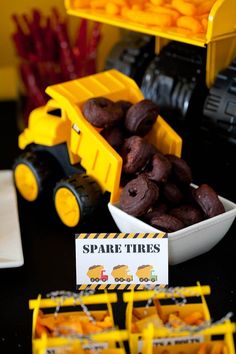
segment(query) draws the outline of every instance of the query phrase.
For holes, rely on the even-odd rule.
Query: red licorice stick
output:
[[[34,69],[33,68],[32,64],[26,63],[22,63],[20,67],[21,75],[27,91],[27,96],[31,97],[35,107],[39,106],[44,105],[46,104],[47,100],[45,93],[40,89],[38,84],[37,75]]]
[[[16,26],[16,31],[13,35],[12,37],[16,48],[19,55],[24,58],[27,58],[28,54],[30,50],[29,49],[30,46],[29,39],[28,35],[24,33],[22,26],[18,17],[15,13],[14,15],[13,13],[12,18]]]
[[[72,50],[69,41],[67,30],[65,23],[58,23],[56,27],[56,33],[57,33],[60,45],[60,55],[62,70],[63,75],[65,79],[74,79],[77,77],[75,68],[73,51]]]
[[[91,38],[89,42],[88,53],[88,60],[87,64],[86,73],[88,75],[94,74],[96,71],[96,60],[97,48],[101,38],[101,24],[97,22],[95,22],[93,28]]]
[[[80,23],[79,29],[75,40],[74,53],[76,56],[76,67],[77,73],[79,77],[83,76],[84,72],[85,63],[87,59],[87,52],[88,48],[87,39],[87,21],[83,18]]]

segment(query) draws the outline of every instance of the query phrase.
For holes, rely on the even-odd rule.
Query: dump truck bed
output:
[[[104,72],[59,84],[49,86],[46,91],[58,104],[58,106],[63,108],[71,123],[71,130],[70,141],[68,143],[70,152],[79,157],[81,166],[86,170],[87,175],[91,176],[97,181],[103,192],[107,191],[111,193],[111,202],[115,202],[119,200],[120,190],[120,181],[122,166],[122,158],[109,144],[100,134],[98,129],[91,125],[85,118],[82,113],[83,104],[90,98],[101,96],[108,98],[114,101],[123,100],[127,100],[133,103],[140,102],[144,97],[140,90],[134,81],[125,75],[116,70],[109,70]],[[148,140],[164,153],[172,153],[178,156],[181,156],[182,140],[160,116],[148,136]]]
[[[155,36],[157,40],[156,48],[158,52],[170,40],[176,41],[201,47],[207,47],[208,53],[206,75],[206,82],[209,88],[213,83],[219,71],[228,66],[236,55],[236,34],[235,25],[236,11],[235,0],[216,0],[209,11],[207,11],[208,15],[204,20],[206,20],[205,27],[203,32],[195,33],[184,28],[150,25],[142,24],[134,21],[138,16],[132,16],[128,19],[124,18],[120,15],[108,15],[104,9],[93,9],[88,6],[85,8],[76,7],[76,1],[72,0],[65,0],[65,4],[68,14],[91,20],[100,22],[122,28]],[[194,16],[193,20],[198,18]],[[139,15],[139,17],[144,15]]]

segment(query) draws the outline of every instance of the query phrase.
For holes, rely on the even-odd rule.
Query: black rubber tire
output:
[[[47,154],[42,152],[38,152],[26,151],[17,157],[15,160],[12,168],[14,173],[17,166],[21,164],[24,164],[28,166],[34,175],[36,179],[38,186],[38,195],[36,199],[38,199],[44,192],[49,190],[55,183],[53,176],[53,169],[51,163],[52,158]]]
[[[80,223],[86,221],[94,213],[99,202],[101,197],[101,190],[98,184],[94,180],[94,179],[89,176],[85,174],[74,174],[74,175],[64,178],[57,183],[54,189],[53,193],[55,202],[55,195],[57,191],[61,188],[66,188],[70,190],[73,194],[77,200],[80,211],[80,219],[78,223],[75,227]]]
[[[98,282],[99,282],[100,279],[99,278],[95,278],[95,281]]]
[[[139,281],[142,282],[145,280],[143,278],[139,278]]]
[[[93,278],[91,278],[90,281],[93,282],[96,280]]]
[[[119,282],[119,278],[115,278],[115,281],[118,282]]]

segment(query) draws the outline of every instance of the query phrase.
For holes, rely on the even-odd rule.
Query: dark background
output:
[[[44,297],[48,292],[56,290],[76,291],[75,264],[75,250],[74,231],[66,229],[57,219],[51,202],[30,204],[18,197],[18,204],[24,259],[24,264],[21,268],[0,269],[0,353],[22,353],[26,354],[31,353],[31,331],[32,313],[28,308],[28,300],[37,297],[40,292]],[[218,320],[231,311],[235,312],[232,320],[236,320],[235,297],[236,288],[235,271],[235,243],[236,223],[234,223],[227,235],[209,252],[196,258],[181,264],[170,267],[170,286],[188,286],[195,285],[198,280],[203,285],[207,284],[211,286],[211,295],[206,297],[213,320]],[[192,168],[195,183],[199,184],[204,182],[212,185],[218,193],[236,203],[234,162],[235,146],[223,143],[214,138],[210,140],[203,138],[200,134],[196,134],[184,143],[183,154]],[[10,169],[15,158],[19,152],[17,146],[17,137],[19,133],[17,127],[18,108],[15,102],[0,102],[1,114],[0,139],[0,169]],[[90,225],[80,227],[76,232],[114,232],[118,231],[105,205],[97,214]],[[124,308],[117,304],[114,308],[117,321],[122,327],[124,318]]]

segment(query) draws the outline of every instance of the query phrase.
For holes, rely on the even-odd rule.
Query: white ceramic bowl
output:
[[[225,235],[234,221],[236,214],[236,204],[222,197],[219,197],[225,208],[225,213],[219,215],[190,226],[175,232],[168,233],[169,255],[169,264],[173,265],[178,264],[202,254],[213,248]],[[158,232],[159,230],[140,220],[126,213],[119,208],[119,203],[113,204],[109,203],[108,206],[110,212],[117,226],[121,232],[127,233]]]

